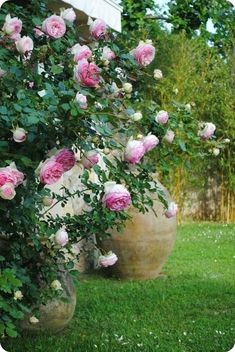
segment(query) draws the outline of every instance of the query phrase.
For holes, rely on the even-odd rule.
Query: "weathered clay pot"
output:
[[[126,227],[122,233],[115,231],[111,231],[112,237],[103,241],[102,242],[101,246],[104,250],[108,251],[112,250],[119,258],[117,263],[108,269],[108,273],[116,277],[123,279],[140,279],[140,280],[157,278],[159,275],[163,266],[172,250],[176,236],[176,218],[167,219],[164,214],[164,209],[162,204],[156,196],[153,207],[157,215],[157,218],[151,208],[148,213],[142,214],[138,212],[134,207],[129,210],[132,219],[126,223]],[[166,194],[166,198],[169,200],[171,199],[168,192],[160,185]]]
[[[74,314],[75,309],[76,305],[76,292],[75,287],[73,281],[71,277],[68,273],[61,274],[60,281],[64,289],[63,298],[67,301],[65,302],[60,299],[54,299],[50,301],[45,305],[41,305],[39,309],[40,311],[40,318],[38,323],[34,324],[30,323],[29,319],[32,314],[27,315],[21,323],[21,328],[25,331],[35,334],[40,333],[52,334],[57,333],[64,329],[68,325]]]

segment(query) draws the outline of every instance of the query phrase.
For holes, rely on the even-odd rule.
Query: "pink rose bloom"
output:
[[[76,95],[76,98],[75,99],[78,104],[79,104],[80,108],[86,110],[88,108],[87,101],[87,97],[84,95],[78,92]]]
[[[167,111],[161,110],[161,112],[160,110],[156,116],[155,121],[161,124],[166,124],[168,122],[169,116]]]
[[[94,87],[98,85],[100,81],[100,76],[99,74],[100,70],[97,65],[93,63],[89,63],[86,59],[82,59],[84,60],[79,61],[77,65],[75,66],[75,70],[74,72],[75,78],[82,86],[89,87]]]
[[[170,144],[173,142],[175,135],[175,133],[171,130],[167,130],[167,131],[164,137],[163,137],[166,142]]]
[[[102,202],[105,207],[112,211],[118,211],[116,212],[122,211],[129,207],[131,203],[131,198],[130,194],[126,188],[122,185],[121,184],[117,184],[114,182],[106,182],[104,185],[105,189],[105,193],[102,199]]]
[[[67,231],[63,229],[60,229],[56,232],[55,237],[55,243],[61,246],[62,247],[63,247],[68,243],[69,239]]]
[[[31,55],[30,54],[32,51],[34,47],[34,45],[33,41],[30,37],[26,36],[23,36],[23,37],[17,40],[16,43],[16,47],[19,53],[23,55],[27,54],[26,55],[27,57]]]
[[[22,128],[18,128],[20,127],[16,128],[13,132],[13,140],[18,143],[21,143],[25,141],[27,136],[27,132]]]
[[[23,183],[24,179],[24,174],[15,168],[11,168],[9,167],[10,170],[15,179],[14,186],[17,187],[21,184]]]
[[[79,48],[77,43],[76,45],[76,51],[75,49],[72,51],[75,51],[74,57],[74,61],[78,63],[78,61],[85,59],[89,59],[92,55],[92,51],[90,49],[87,45],[79,46]]]
[[[93,167],[93,166],[99,162],[99,153],[97,151],[93,150],[86,153],[81,160],[81,162],[85,169],[89,169]]]
[[[43,22],[42,27],[42,31],[52,38],[57,39],[63,37],[66,31],[66,25],[62,17],[56,15],[52,15]]]
[[[103,48],[102,57],[101,56],[102,60],[106,60],[110,61],[116,58],[116,57],[115,53],[108,47],[106,46]]]
[[[199,131],[198,135],[200,136],[202,140],[207,140],[211,137],[212,137],[216,129],[216,127],[213,123],[207,122],[203,124],[203,129],[200,131]]]
[[[138,64],[142,66],[146,66],[150,64],[153,60],[155,56],[155,49],[153,45],[152,44],[140,42],[136,49],[134,49],[133,53],[134,57]]]
[[[15,187],[17,183],[17,180],[14,174],[14,173],[11,172],[11,168],[10,167],[6,167],[4,168],[0,168],[0,187],[6,184],[6,183],[10,183]]]
[[[178,207],[176,203],[174,202],[170,202],[168,206],[168,208],[165,213],[165,216],[168,218],[175,217],[177,213]]]
[[[99,256],[98,262],[100,266],[105,267],[111,266],[115,264],[117,262],[118,258],[116,254],[110,251],[111,252],[109,252],[105,255],[103,255]]]
[[[0,68],[0,78],[4,77],[6,73],[6,71],[4,71],[4,70]]]
[[[40,171],[40,182],[44,184],[48,184],[50,185],[55,183],[60,179],[64,172],[64,169],[62,164],[58,162],[53,158],[49,158],[51,159],[47,159],[42,165]]]
[[[75,165],[76,161],[75,155],[73,151],[68,149],[64,149],[62,150],[54,156],[54,158],[56,162],[61,164],[64,172],[69,171]]]
[[[90,32],[92,36],[95,40],[99,40],[104,39],[105,35],[107,31],[107,27],[106,23],[102,20],[101,19],[97,19],[91,23],[90,28]]]
[[[4,185],[0,187],[0,197],[3,199],[7,200],[11,200],[15,197],[16,193],[14,187],[12,183],[5,183]]]
[[[124,155],[125,161],[127,161],[131,163],[131,164],[135,164],[139,163],[139,162],[144,155],[145,153],[145,148],[143,142],[138,140],[130,140],[127,144],[125,152],[125,157]]]
[[[32,30],[34,30],[34,34],[36,38],[39,38],[45,36],[45,34],[40,28],[36,27]]]
[[[76,19],[76,14],[73,8],[69,8],[61,10],[60,16],[65,20],[67,20],[69,22],[73,23]]]
[[[149,134],[151,135],[148,135],[142,139],[142,142],[144,146],[145,152],[145,153],[150,151],[156,146],[159,144],[159,139],[155,135]]]
[[[20,37],[20,33],[22,29],[22,21],[16,17],[13,18],[8,14],[5,19],[5,22],[2,29],[4,33],[12,39],[15,40],[19,38]]]

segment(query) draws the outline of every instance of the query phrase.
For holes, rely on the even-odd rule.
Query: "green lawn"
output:
[[[21,337],[10,342],[3,347],[9,352],[89,352],[93,351],[102,352],[139,352],[226,352],[230,350],[235,342],[234,266],[235,260],[234,242],[235,232],[235,226],[214,224],[187,224],[178,227],[178,239],[173,253],[164,269],[165,276],[159,279],[143,282],[125,282],[93,276],[81,279],[77,291],[78,302],[75,317],[64,333],[56,336],[32,338]]]

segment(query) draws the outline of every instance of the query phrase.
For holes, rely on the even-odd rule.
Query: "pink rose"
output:
[[[11,168],[10,167],[6,167],[4,168],[0,168],[0,187],[6,184],[6,183],[10,183],[15,187],[17,183],[17,180],[14,174],[14,173],[11,172]]]
[[[55,237],[55,243],[61,246],[62,247],[63,247],[68,243],[69,239],[67,231],[63,229],[60,229],[56,232]]]
[[[66,31],[66,25],[62,17],[56,15],[52,15],[43,22],[42,27],[42,31],[52,38],[57,39],[63,37]]]
[[[93,167],[93,166],[99,162],[99,153],[97,151],[93,150],[86,153],[81,160],[81,162],[85,169],[89,169]]]
[[[168,219],[169,218],[176,216],[178,208],[177,204],[174,202],[170,202],[168,206],[168,208],[165,213],[165,215]]]
[[[83,59],[88,59],[92,56],[92,52],[88,46],[86,45],[81,46],[78,44],[76,44],[71,50],[71,52],[74,52],[74,61],[78,63],[78,61],[82,60]]]
[[[0,68],[0,78],[4,77],[6,73],[6,71]]]
[[[16,167],[11,165],[11,166],[0,168],[0,187],[6,184],[6,183],[10,183],[15,187],[19,186],[22,183],[24,179],[24,175],[23,173],[16,169]]]
[[[50,185],[55,183],[60,179],[64,172],[64,169],[62,164],[58,162],[53,158],[49,158],[51,159],[47,159],[42,165],[40,171],[40,182],[44,184],[48,184]]]
[[[110,61],[116,58],[116,57],[115,53],[108,47],[106,45],[103,49],[102,55],[101,59],[105,61],[106,60]]]
[[[167,111],[162,110],[157,113],[159,114],[157,114],[155,119],[156,121],[157,122],[161,124],[166,124],[168,122],[169,116]]]
[[[36,27],[32,30],[34,30],[34,34],[36,38],[44,37],[45,35],[45,34],[40,28]]]
[[[17,40],[16,43],[16,47],[19,53],[26,56],[28,58],[29,58],[34,47],[34,45],[33,41],[30,37],[26,36],[23,36],[23,37]]]
[[[88,108],[87,101],[87,97],[84,95],[78,92],[76,95],[76,98],[75,99],[78,104],[79,104],[80,108],[86,110]]]
[[[124,157],[126,161],[130,162],[131,164],[135,164],[139,163],[139,162],[144,155],[145,153],[145,149],[144,145],[142,141],[134,140],[130,140],[127,144]]]
[[[118,258],[116,254],[110,251],[111,252],[109,252],[105,255],[103,255],[99,256],[98,262],[100,266],[105,267],[111,266],[115,264],[117,262]]]
[[[75,165],[76,161],[75,155],[73,151],[68,149],[64,149],[62,150],[54,156],[56,162],[61,164],[64,172],[69,171]]]
[[[7,200],[11,200],[15,197],[16,193],[14,187],[12,183],[5,183],[4,185],[0,187],[0,197],[3,199]]]
[[[17,127],[13,132],[13,138],[15,142],[20,143],[24,142],[25,141],[27,136],[27,132],[22,128]]]
[[[152,44],[140,42],[136,49],[134,49],[133,53],[134,57],[138,64],[142,66],[146,66],[150,64],[153,60],[155,56],[155,49],[153,45]]]
[[[82,59],[84,60],[79,61],[77,65],[75,66],[75,70],[74,72],[75,78],[82,86],[89,87],[94,87],[98,85],[100,81],[100,74],[99,76],[100,69],[93,63],[89,63],[86,59]]]
[[[122,185],[121,184],[117,184],[114,182],[106,182],[104,186],[105,188],[105,193],[102,199],[102,202],[105,207],[112,211],[118,211],[116,212],[122,211],[129,207],[131,203],[131,198],[130,194],[126,188]]]
[[[100,19],[96,19],[95,21],[91,23],[90,28],[90,32],[92,36],[95,40],[99,40],[104,39],[105,35],[107,31],[107,27],[106,23],[102,20]]]
[[[167,130],[167,131],[164,137],[163,138],[167,143],[171,144],[173,142],[175,135],[175,133],[171,130]]]
[[[74,10],[72,9],[74,8],[69,8],[65,9],[62,9],[60,15],[63,19],[68,21],[69,22],[73,23],[76,19],[76,14]]]
[[[23,183],[24,179],[24,174],[15,168],[13,168],[9,167],[10,171],[14,177],[15,179],[14,186],[17,187],[21,184]]]
[[[211,137],[212,137],[216,129],[216,127],[213,123],[207,122],[205,123],[203,123],[202,126],[203,128],[199,131],[198,135],[200,136],[202,140],[207,140]]]
[[[19,38],[20,37],[20,33],[22,29],[22,21],[16,17],[13,18],[8,14],[5,19],[5,22],[2,29],[4,33],[12,39],[15,40]]]
[[[155,135],[149,134],[151,135],[148,135],[142,139],[142,142],[144,146],[145,152],[145,153],[150,151],[156,146],[159,144],[159,140]]]

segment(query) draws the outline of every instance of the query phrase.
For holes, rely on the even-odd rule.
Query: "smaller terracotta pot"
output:
[[[60,299],[54,299],[50,301],[45,305],[41,305],[39,309],[40,315],[39,322],[35,324],[30,323],[30,318],[33,314],[27,314],[24,319],[20,324],[21,330],[35,334],[43,333],[48,334],[54,334],[59,332],[63,330],[69,323],[73,317],[76,305],[76,291],[75,286],[71,277],[68,273],[63,273],[60,277],[60,281],[64,289],[63,297],[67,302]]]

